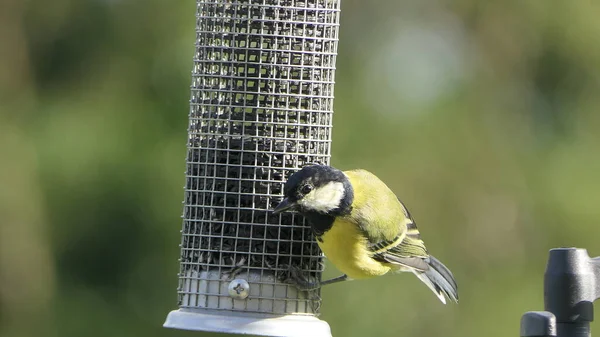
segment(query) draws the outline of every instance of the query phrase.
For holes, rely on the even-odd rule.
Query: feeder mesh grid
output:
[[[261,284],[277,282],[261,276],[269,273],[281,282],[288,274],[290,265],[298,267],[316,279],[321,279],[322,257],[309,226],[300,217],[289,214],[273,215],[272,208],[281,200],[283,184],[290,175],[306,164],[313,163],[329,164],[333,103],[333,91],[339,20],[339,0],[249,0],[231,1],[197,1],[196,49],[192,77],[191,101],[183,223],[179,297],[180,307],[197,307],[198,302],[189,300],[193,295],[220,296],[218,289],[199,294],[185,288],[192,276],[201,280],[203,271],[217,271],[224,279],[238,272],[260,273]],[[317,292],[308,298],[288,299],[286,312],[306,313],[305,307],[319,308],[320,298]],[[268,300],[274,295],[261,292],[255,298]]]

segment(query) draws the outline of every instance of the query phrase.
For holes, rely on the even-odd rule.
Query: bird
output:
[[[276,214],[283,212],[295,212],[307,219],[319,246],[327,259],[332,262],[343,275],[325,281],[315,282],[303,281],[296,277],[294,282],[300,290],[313,290],[322,286],[348,280],[366,279],[384,275],[393,272],[411,272],[433,291],[442,303],[446,304],[446,298],[458,303],[458,293],[457,284],[451,271],[437,259],[429,254],[414,220],[407,208],[391,189],[373,173],[363,169],[343,171],[327,165],[316,164],[304,167],[290,176],[285,183],[283,189],[283,200],[272,210]]]

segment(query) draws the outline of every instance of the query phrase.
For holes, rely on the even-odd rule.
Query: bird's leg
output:
[[[345,274],[342,275],[325,281],[318,282],[319,287],[321,287],[325,285],[332,284],[344,281],[349,280],[348,276]]]
[[[302,291],[306,291],[315,290],[325,285],[341,282],[349,279],[345,274],[328,280],[322,281],[312,281],[307,280],[304,276],[300,275],[300,271],[296,268],[290,268],[290,275],[286,281],[295,285],[298,289]]]

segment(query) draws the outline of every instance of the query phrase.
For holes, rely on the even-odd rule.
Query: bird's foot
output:
[[[317,280],[311,281],[309,275],[296,266],[290,265],[288,269],[288,273],[287,277],[284,282],[294,285],[298,290],[303,291],[309,291],[318,289],[322,285]]]
[[[307,273],[303,273],[299,268],[294,266],[290,266],[288,276],[285,282],[292,284],[301,291],[311,291],[316,290],[320,288],[325,285],[336,283],[348,280],[351,280],[345,274],[334,278],[323,281],[319,281],[313,277],[314,281],[306,278]]]
[[[246,267],[246,260],[245,258],[241,258],[232,268],[222,273],[221,278],[222,280],[227,281],[231,281],[237,277]]]

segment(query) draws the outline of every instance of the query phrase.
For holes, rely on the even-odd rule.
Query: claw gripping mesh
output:
[[[320,279],[322,268],[320,251],[313,239],[311,231],[301,218],[288,214],[274,215],[271,210],[281,198],[283,184],[292,173],[308,163],[329,164],[333,103],[333,91],[339,20],[339,0],[215,0],[197,2],[196,48],[193,71],[182,239],[179,303],[182,308],[205,308],[277,313],[317,313],[320,302],[319,294],[289,296],[291,286],[281,282],[288,274],[291,266],[297,266],[313,278]],[[216,287],[202,286],[203,280],[214,279],[214,273],[224,283],[242,273],[256,275],[251,285],[250,298],[258,299],[260,304],[251,308],[247,305],[237,306]],[[284,306],[273,305],[272,300],[278,297],[283,292]]]

